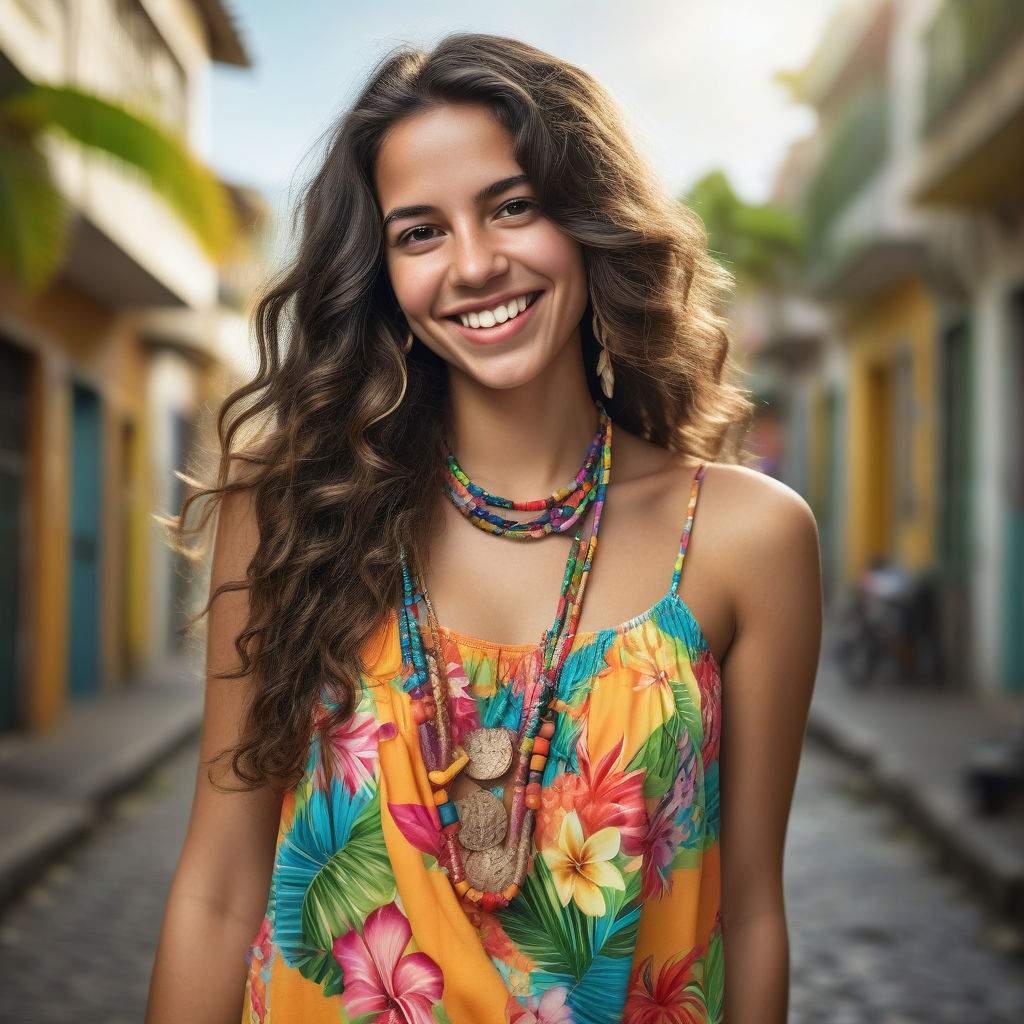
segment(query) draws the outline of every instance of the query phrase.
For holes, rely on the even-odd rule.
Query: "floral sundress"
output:
[[[501,912],[466,911],[438,863],[440,827],[402,680],[397,614],[391,616],[374,637],[356,712],[331,734],[326,771],[315,739],[305,777],[284,799],[266,916],[248,953],[244,1024],[371,1024],[648,1024],[722,1021],[724,984],[719,865],[719,754],[722,675],[696,619],[677,592],[705,464],[695,474],[669,592],[646,611],[619,626],[577,635],[559,681],[557,728],[547,760],[531,865],[521,893]],[[476,727],[518,726],[525,679],[539,654],[535,645],[498,645],[442,629],[456,741]]]

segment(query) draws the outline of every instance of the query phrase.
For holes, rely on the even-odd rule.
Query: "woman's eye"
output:
[[[525,208],[518,211],[519,214],[526,212],[537,204],[529,200],[523,199],[514,199],[505,204],[503,208],[504,210],[508,210],[513,207],[520,206]],[[512,210],[512,215],[517,215],[517,211]]]
[[[418,232],[428,232],[436,230],[427,226],[418,226],[407,231],[399,240],[402,245],[410,241],[427,241],[430,237],[419,236],[414,239]]]
[[[399,237],[398,244],[407,245],[413,243],[430,241],[433,236],[429,233],[438,230],[432,227],[423,225],[412,228]],[[532,200],[519,198],[508,201],[500,208],[500,212],[508,212],[513,216],[519,216],[528,212],[538,205]]]

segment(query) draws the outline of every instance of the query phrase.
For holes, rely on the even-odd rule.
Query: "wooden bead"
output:
[[[463,879],[454,881],[454,889],[460,897],[465,895],[471,887],[469,882]]]
[[[511,884],[503,890],[503,895],[508,902],[510,902],[519,894],[520,890],[519,886],[515,884]]]
[[[457,836],[461,828],[461,824],[457,819],[455,822],[445,825],[441,830],[443,835],[450,836]]]
[[[549,753],[550,743],[548,739],[539,736],[534,740],[533,751],[533,755],[546,755]]]
[[[555,723],[551,721],[545,721],[541,726],[538,735],[545,739],[550,740],[555,731]]]
[[[483,894],[477,889],[470,887],[463,896],[472,903],[480,903]]]
[[[418,726],[427,721],[434,719],[436,712],[436,706],[432,700],[423,699],[412,702],[411,709],[413,722]]]
[[[434,791],[433,796],[434,804],[439,807],[443,804],[447,803],[449,799],[447,791],[443,789],[438,789]]]
[[[546,756],[543,754],[535,754],[531,756],[530,767],[531,771],[536,771],[543,772],[546,762]]]
[[[454,803],[446,802],[437,807],[442,827],[451,825],[459,822],[459,813]]]
[[[483,894],[480,905],[482,910],[489,912],[493,912],[507,906],[507,902],[501,893],[496,893],[488,892]]]
[[[458,755],[455,761],[446,769],[442,771],[432,771],[428,773],[428,779],[435,786],[447,786],[451,781],[469,762],[469,756],[463,751],[458,751]]]

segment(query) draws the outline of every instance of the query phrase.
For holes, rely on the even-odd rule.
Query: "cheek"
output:
[[[431,309],[436,291],[432,278],[425,272],[426,267],[422,265],[400,263],[388,267],[390,281],[399,305],[411,315],[418,316]]]
[[[582,247],[559,232],[556,232],[547,248],[550,271],[551,276],[567,284],[573,293],[581,292],[585,294],[587,290],[586,275]]]

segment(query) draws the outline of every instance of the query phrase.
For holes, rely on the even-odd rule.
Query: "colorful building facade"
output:
[[[152,514],[174,509],[181,495],[174,471],[182,468],[203,408],[237,373],[247,342],[244,310],[223,302],[222,270],[140,177],[56,137],[46,140],[50,172],[75,213],[72,233],[60,274],[40,295],[27,294],[7,272],[0,272],[0,634],[0,729],[43,728],[59,719],[69,702],[138,681],[182,653],[181,623],[193,598]],[[0,78],[7,89],[28,82],[74,85],[154,118],[200,153],[205,134],[211,61],[247,66],[246,52],[224,6],[214,0],[113,0],[24,3],[0,0]],[[229,192],[244,212],[259,206],[258,196],[236,187]]]

